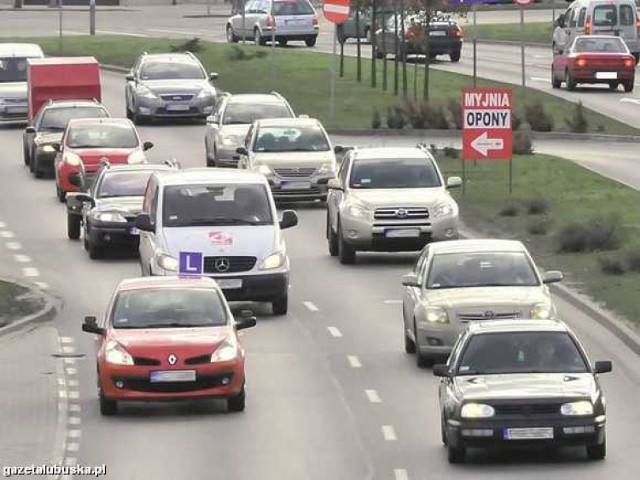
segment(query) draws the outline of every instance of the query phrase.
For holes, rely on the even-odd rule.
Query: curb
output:
[[[45,304],[42,308],[33,314],[21,318],[5,326],[0,328],[0,337],[10,334],[23,329],[32,324],[45,322],[53,319],[57,313],[59,304],[57,299],[31,284],[25,284],[13,279],[2,279],[28,289],[30,293],[43,299]]]
[[[476,40],[477,43],[486,44],[500,45],[509,46],[521,46],[522,42],[517,41],[505,40],[481,39]],[[525,41],[524,46],[532,47],[545,48],[551,48],[553,44],[545,42],[533,42]],[[473,39],[467,39],[465,43],[469,44],[473,44]]]

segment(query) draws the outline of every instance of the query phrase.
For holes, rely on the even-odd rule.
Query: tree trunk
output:
[[[374,89],[377,85],[376,58],[376,53],[375,32],[377,29],[377,4],[376,0],[372,0],[372,11],[371,28],[370,32],[372,56],[371,59],[371,85]]]
[[[398,79],[399,81],[398,73],[399,75],[398,66],[399,45],[398,38],[398,9],[397,0],[394,0],[394,95],[398,95]]]
[[[429,102],[429,88],[430,56],[430,24],[432,13],[430,10],[431,6],[431,0],[425,0],[425,27],[424,32],[425,40],[424,38],[425,48],[425,65],[424,78],[423,97],[425,101]]]
[[[401,37],[400,42],[402,50],[402,86],[403,96],[406,98],[408,94],[407,75],[407,53],[405,33],[405,15],[404,0],[400,0],[401,22],[400,28],[401,32]]]
[[[382,42],[383,60],[382,58],[383,64],[383,89],[385,92],[388,88],[388,67],[386,51],[386,37],[387,29],[386,31],[387,23],[383,21],[382,30]]]
[[[360,0],[357,0],[355,8],[356,8],[355,17],[356,40],[357,48],[357,68],[356,77],[358,82],[361,82],[362,77],[361,66],[362,59],[361,54],[361,49],[360,26]]]

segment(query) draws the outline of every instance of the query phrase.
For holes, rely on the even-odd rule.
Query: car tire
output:
[[[83,236],[83,244],[84,250],[88,252],[89,250],[89,234],[87,230],[85,229]]]
[[[134,112],[133,110],[131,119],[134,124],[134,125],[139,126],[144,124],[145,123],[143,117],[140,115],[135,111]]]
[[[226,34],[227,42],[230,43],[236,43],[238,42],[238,38],[235,34],[231,25],[227,25],[226,30]]]
[[[410,354],[415,354],[417,350],[417,348],[416,344],[407,334],[407,333],[405,328],[404,339],[404,347],[405,353]]]
[[[375,55],[377,59],[383,59],[385,55],[378,49],[376,49],[376,51]]]
[[[74,240],[79,239],[81,232],[81,216],[76,214],[68,213],[67,216],[68,238]]]
[[[214,151],[213,158],[211,158],[209,151],[208,143],[205,141],[206,162],[207,167],[215,167],[215,162],[216,150],[214,146]]]
[[[356,249],[352,246],[345,242],[343,237],[341,229],[339,225],[337,234],[338,238],[338,257],[341,264],[346,265],[354,264],[356,257]]]
[[[328,245],[329,254],[333,257],[337,256],[339,251],[338,242],[338,238],[336,234],[331,227],[330,218],[329,213],[327,213],[327,220],[326,233]]]
[[[126,113],[126,118],[132,121],[134,116],[133,113],[129,108],[127,103],[125,107]]]
[[[616,81],[613,81],[609,83],[609,86],[610,90],[614,91],[617,90],[620,84]]]
[[[636,66],[640,61],[640,53],[636,52],[637,53],[633,53],[633,57],[634,55]]]
[[[567,88],[568,91],[575,91],[577,86],[577,82],[571,75],[567,69],[565,76]]]
[[[555,76],[553,72],[553,68],[552,67],[551,80],[552,88],[557,89],[559,89],[560,88],[562,84],[562,80]]]
[[[113,416],[117,414],[118,409],[118,405],[116,400],[105,398],[101,390],[99,396],[99,404],[100,414],[104,416]]]
[[[633,91],[634,87],[634,80],[629,80],[631,81],[625,82],[623,83],[624,91],[627,93],[629,93]]]
[[[23,160],[25,165],[28,166],[30,163],[30,150],[26,143],[24,141],[23,143]]]
[[[272,301],[272,309],[273,315],[286,315],[288,310],[288,293],[285,293],[278,297]]]
[[[461,51],[459,50],[449,54],[449,55],[451,62],[456,63],[460,61],[461,55]]]
[[[593,445],[589,445],[586,447],[587,455],[588,460],[603,460],[606,455],[606,436],[602,443]]]
[[[234,412],[241,412],[245,410],[246,402],[246,393],[244,385],[242,389],[238,395],[231,397],[227,398],[227,407],[229,411]]]
[[[447,446],[448,444],[447,434],[445,424],[446,426],[446,422],[443,414],[441,417],[441,441],[444,446]]]
[[[311,37],[310,37],[305,40],[305,43],[307,47],[313,47],[315,46],[317,41],[317,37],[315,36]]]
[[[425,368],[430,367],[434,364],[434,360],[431,356],[426,356],[420,353],[419,349],[417,349],[416,352],[416,365],[420,368]]]
[[[66,199],[66,192],[64,192],[60,186],[56,183],[56,196],[58,199],[60,203],[64,203]]]
[[[32,166],[32,170],[34,177],[40,179],[40,178],[44,178],[44,173],[40,167],[38,160],[38,156],[36,155],[35,155],[32,162],[31,161]]]
[[[451,445],[447,445],[448,461],[451,464],[460,464],[464,462],[466,455],[466,449],[463,447],[452,447]]]

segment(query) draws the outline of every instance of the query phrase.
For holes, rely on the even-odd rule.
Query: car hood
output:
[[[128,196],[126,197],[98,198],[96,202],[96,209],[103,211],[118,211],[123,213],[126,215],[136,215],[142,211],[143,196]]]
[[[27,99],[27,86],[26,82],[10,82],[6,83],[0,83],[0,98],[16,98]]]
[[[50,131],[45,131],[37,133],[34,140],[38,145],[50,145],[54,143],[60,143],[62,139],[63,135],[63,131],[58,131],[54,132]]]
[[[255,164],[265,164],[274,167],[298,167],[303,165],[308,166],[320,166],[325,163],[330,162],[335,163],[335,157],[332,151],[322,151],[320,152],[254,152],[254,158]]]
[[[416,188],[394,189],[351,189],[350,194],[352,198],[370,207],[409,207],[414,206],[418,207],[433,206],[451,197],[442,187],[435,187],[433,188]]]
[[[277,250],[280,243],[279,230],[275,225],[242,226],[170,227],[162,228],[162,241],[168,253],[178,259],[180,251],[193,252],[199,252],[206,256],[256,256],[259,261]]]
[[[231,124],[227,125],[220,125],[219,131],[221,136],[246,137],[246,136],[251,125],[249,124]]]
[[[573,374],[555,373],[550,374],[532,373],[520,374],[474,375],[456,377],[454,381],[455,386],[464,400],[517,399],[583,397],[595,397],[597,390],[597,385],[592,374],[588,373]]]
[[[548,301],[549,297],[544,287],[537,286],[533,287],[519,287],[475,287],[429,290],[424,290],[424,298],[429,304],[434,305],[451,308],[455,308],[481,306],[489,307],[513,305],[533,304]]]
[[[209,87],[209,83],[205,80],[149,80],[143,81],[140,83],[156,94],[191,94],[196,95],[204,88]]]
[[[106,159],[113,163],[125,163],[131,153],[135,152],[138,148],[80,148],[71,150],[80,156],[85,165],[98,165],[102,159]]]

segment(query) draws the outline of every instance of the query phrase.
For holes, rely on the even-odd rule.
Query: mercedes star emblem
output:
[[[173,366],[174,365],[175,365],[178,359],[176,355],[172,354],[171,353],[168,357],[168,363]]]
[[[228,258],[222,257],[217,259],[216,258],[214,265],[215,269],[219,272],[227,272],[230,268],[230,262]]]

